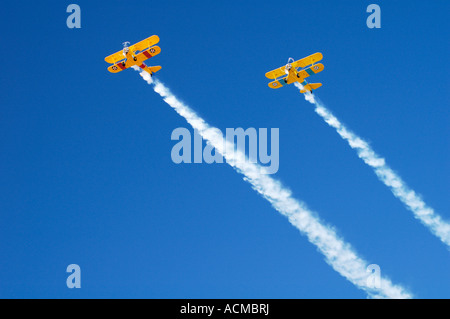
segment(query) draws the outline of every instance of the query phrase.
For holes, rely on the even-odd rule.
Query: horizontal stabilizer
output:
[[[300,93],[312,92],[310,91],[315,90],[323,85],[322,84],[322,83],[310,83],[306,85],[305,85],[303,90],[300,91]]]
[[[150,73],[155,73],[159,71],[161,68],[161,66],[154,66],[152,67],[148,67],[148,69],[152,72]]]

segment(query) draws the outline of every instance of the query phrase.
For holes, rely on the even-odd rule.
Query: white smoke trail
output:
[[[367,285],[367,269],[368,263],[356,255],[352,247],[338,236],[333,228],[322,223],[314,212],[310,211],[304,203],[293,198],[290,191],[279,182],[275,180],[268,175],[265,167],[251,163],[245,158],[245,154],[235,149],[233,143],[228,142],[223,136],[220,130],[210,126],[192,110],[180,101],[159,81],[153,81],[145,72],[141,72],[141,76],[150,84],[154,84],[153,88],[176,112],[186,119],[189,124],[213,147],[225,158],[227,163],[244,175],[244,179],[251,184],[254,189],[270,202],[277,211],[288,218],[289,222],[303,233],[318,249],[325,257],[327,263],[333,267],[336,271],[359,288],[367,292],[370,297],[377,298],[412,298],[411,294],[402,287],[394,284],[387,278],[381,277],[379,288],[373,288]]]
[[[373,168],[379,180],[389,187],[391,191],[409,210],[413,212],[415,218],[419,220],[435,235],[450,248],[450,224],[442,219],[432,208],[428,207],[418,194],[411,190],[403,180],[386,164],[385,159],[376,154],[371,148],[368,143],[350,131],[312,94],[306,92],[305,99],[315,105],[315,112],[324,119],[327,124],[335,129],[341,137],[349,143],[350,147],[356,150],[359,157],[367,164]],[[303,89],[303,86],[297,82],[295,84],[299,89]]]

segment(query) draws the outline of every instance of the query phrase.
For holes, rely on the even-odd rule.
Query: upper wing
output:
[[[123,50],[122,50],[120,51],[119,51],[106,57],[105,60],[108,63],[115,63],[124,59],[125,59],[125,56],[123,54]]]
[[[320,72],[323,71],[324,67],[324,65],[320,63],[319,63],[298,72],[298,76],[301,78],[305,78],[309,77],[309,76]]]
[[[297,68],[304,68],[307,66],[322,60],[323,56],[322,53],[318,52],[302,59],[296,61],[292,63],[292,67]],[[285,68],[284,66],[271,71],[266,73],[266,77],[270,79],[275,79],[279,77],[284,76],[286,73]]]
[[[130,51],[132,52],[141,51],[150,47],[158,43],[160,38],[156,35],[154,35],[133,45],[129,47]],[[117,52],[106,57],[105,60],[108,63],[115,63],[124,59],[123,50]]]
[[[279,77],[284,76],[286,75],[285,66],[281,67],[266,73],[265,76],[270,79],[275,79]]]
[[[154,35],[150,37],[135,44],[131,46],[130,47],[131,52],[142,51],[158,43],[159,41],[159,37],[156,35]]]
[[[307,66],[322,60],[323,56],[322,53],[319,52],[294,62],[292,64],[293,67],[297,68],[299,67],[304,68]]]

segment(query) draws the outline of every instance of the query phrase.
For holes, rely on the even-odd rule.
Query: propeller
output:
[[[292,64],[294,61],[294,59],[290,57],[288,60],[288,62],[285,67],[285,71],[287,75],[288,74],[290,69],[292,68]]]

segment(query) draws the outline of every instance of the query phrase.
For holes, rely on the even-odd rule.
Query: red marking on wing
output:
[[[148,57],[146,58],[150,58],[153,56],[149,53],[147,52],[149,51],[145,51],[143,52],[144,56]]]

